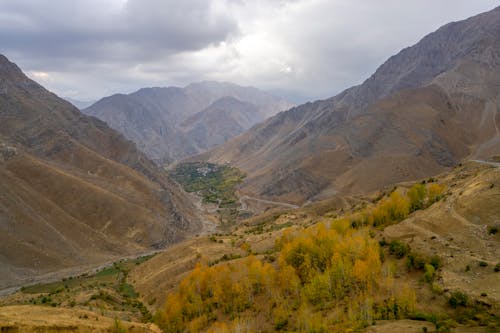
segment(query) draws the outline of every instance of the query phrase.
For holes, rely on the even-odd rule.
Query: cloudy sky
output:
[[[500,5],[500,1],[480,0],[427,0],[411,1],[389,0],[82,0],[0,0],[0,52],[16,63],[31,77],[57,94],[81,100],[93,100],[118,92],[130,92],[142,87],[180,85],[203,80],[219,80],[271,90],[279,89],[314,98],[331,96],[352,85],[361,83],[389,56],[412,44],[445,23],[460,20]]]

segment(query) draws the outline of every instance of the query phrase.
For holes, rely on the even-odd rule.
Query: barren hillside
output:
[[[0,288],[21,284],[58,270],[105,262],[117,257],[158,249],[183,238],[186,233],[198,229],[200,225],[195,208],[175,183],[122,136],[97,119],[83,115],[74,107],[26,77],[17,66],[0,56],[0,227],[1,231],[0,252]]]

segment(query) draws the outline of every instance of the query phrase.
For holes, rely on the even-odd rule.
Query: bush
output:
[[[436,324],[438,320],[438,318],[436,314],[432,314],[421,312],[414,312],[409,318],[413,320],[422,321],[427,321]]]
[[[432,265],[435,269],[439,269],[441,266],[441,259],[437,256],[432,256],[430,260],[430,265]]]
[[[480,267],[487,267],[488,265],[489,264],[483,261],[480,261],[479,264]]]
[[[412,212],[423,208],[425,199],[427,194],[427,190],[424,184],[416,184],[410,188],[407,193],[407,195],[410,201],[410,211]]]
[[[435,267],[430,264],[425,264],[425,269],[424,278],[426,282],[430,282],[429,283],[433,281],[435,272]]]
[[[499,272],[500,270],[500,263],[497,263],[495,266],[494,270],[495,272]]]
[[[407,262],[407,268],[410,269],[414,268],[418,270],[423,270],[425,266],[426,262],[426,260],[421,256],[417,254],[413,253],[409,253],[408,255]]]
[[[403,258],[405,256],[409,253],[409,246],[402,242],[397,240],[394,240],[390,242],[389,249],[390,254],[394,255],[399,259]]]
[[[449,303],[451,307],[456,308],[459,306],[466,306],[468,301],[468,298],[466,294],[459,291],[457,291],[452,293],[449,299]]]
[[[433,293],[438,295],[442,295],[444,292],[440,285],[437,283],[433,282],[431,286],[432,291]]]
[[[128,330],[121,322],[121,321],[115,318],[115,321],[113,325],[111,326],[110,331],[113,333],[127,333],[128,331]]]
[[[493,235],[498,233],[498,227],[496,226],[488,226],[488,233]]]
[[[436,324],[436,332],[441,333],[446,333],[451,332],[451,328],[453,327],[453,323],[448,320],[444,321],[441,321]]]

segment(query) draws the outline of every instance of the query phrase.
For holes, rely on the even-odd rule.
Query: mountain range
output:
[[[99,118],[134,142],[149,157],[158,163],[170,162],[194,155],[216,146],[241,133],[255,124],[264,120],[278,112],[290,108],[292,104],[283,99],[251,87],[244,87],[229,83],[207,81],[191,84],[183,88],[176,87],[156,88],[144,88],[130,94],[118,94],[103,98],[91,106],[82,110],[85,113]]]
[[[0,332],[366,332],[497,332],[500,325],[500,221],[500,6],[492,11],[446,25],[385,61],[368,80],[333,97],[293,107],[287,101],[253,88],[215,82],[194,83],[184,88],[145,88],[128,95],[119,94],[104,98],[82,112],[24,75],[16,65],[0,54]],[[162,164],[175,161],[176,173]],[[188,190],[195,192],[188,195],[166,170]]]
[[[500,154],[500,7],[459,22],[453,22],[424,37],[421,41],[391,57],[360,85],[350,88],[331,98],[301,105],[280,113],[220,146],[194,159],[220,163],[229,163],[245,171],[248,175],[240,190],[244,194],[297,203],[324,198],[336,193],[361,194],[401,181],[421,178],[439,173],[456,165],[465,158],[481,159]]]
[[[18,67],[3,56],[0,57],[0,288],[16,285],[59,270],[106,262],[114,258],[150,251],[182,239],[186,234],[200,229],[201,224],[194,207],[177,184],[123,136],[98,119],[84,115],[72,105],[26,77]]]

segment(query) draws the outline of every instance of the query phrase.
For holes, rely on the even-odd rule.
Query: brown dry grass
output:
[[[19,306],[8,306],[0,308],[0,332],[44,332],[48,333],[55,332],[80,332],[85,333],[96,332],[100,333],[111,332],[115,325],[115,319],[99,315],[95,312],[83,310],[74,309],[52,308],[44,306],[21,305]],[[131,333],[157,333],[161,332],[155,325],[130,322],[124,321],[119,321],[120,325]]]
[[[494,267],[500,260],[500,234],[493,235],[488,232],[488,227],[498,226],[500,215],[500,168],[482,165],[474,162],[470,162],[442,178],[448,186],[449,190],[445,198],[424,211],[418,212],[403,222],[386,228],[384,234],[387,239],[401,239],[408,243],[414,251],[430,256],[435,255],[440,257],[444,265],[440,273],[441,278],[438,282],[444,290],[460,290],[479,302],[489,304],[498,313],[500,309],[500,279],[498,273],[494,271]],[[479,266],[480,262],[488,263],[486,267]]]
[[[66,268],[107,262],[122,256],[145,252],[180,239],[185,235],[181,226],[175,226],[171,214],[178,209],[193,210],[191,206],[173,206],[164,202],[164,190],[135,171],[84,149],[76,149],[73,154],[75,159],[86,161],[80,169],[70,165],[41,159],[27,153],[23,153],[5,162],[0,164],[0,202],[3,208],[0,214],[5,220],[0,237],[0,251],[2,255],[2,264],[0,268],[0,289],[25,282],[38,276]],[[177,199],[171,196],[172,202]]]

